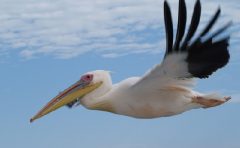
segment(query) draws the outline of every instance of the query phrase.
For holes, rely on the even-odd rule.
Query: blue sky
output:
[[[114,2],[110,0],[95,1],[91,0],[74,0],[44,1],[24,0],[20,3],[15,0],[2,0],[0,4],[0,65],[1,69],[0,86],[0,115],[1,119],[0,126],[0,147],[16,148],[14,147],[37,148],[47,147],[56,148],[77,148],[81,147],[88,148],[104,147],[121,148],[154,148],[199,147],[240,148],[240,120],[239,116],[240,108],[240,70],[240,54],[238,47],[240,36],[239,30],[240,26],[239,12],[240,5],[237,0],[219,1],[215,0],[210,2],[206,0],[202,0],[203,10],[201,28],[218,6],[221,5],[222,11],[222,16],[217,27],[228,20],[233,20],[234,24],[230,30],[232,34],[230,50],[231,56],[230,63],[224,68],[215,73],[208,79],[198,81],[197,90],[204,92],[216,91],[233,97],[231,102],[215,108],[205,110],[201,109],[190,111],[177,116],[147,120],[127,117],[104,112],[87,110],[82,107],[72,109],[62,108],[53,113],[30,124],[29,119],[47,102],[59,92],[80,78],[81,74],[91,70],[100,69],[113,71],[112,77],[114,84],[130,76],[141,76],[150,68],[161,61],[165,47],[165,39],[162,8],[163,0],[142,0],[138,1],[118,0]],[[187,0],[187,5],[189,9],[189,16],[192,11],[193,1]],[[172,8],[177,8],[178,1],[170,1]],[[177,9],[174,9],[174,15],[176,20]]]

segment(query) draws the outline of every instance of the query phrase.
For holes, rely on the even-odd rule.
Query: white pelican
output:
[[[207,78],[214,72],[228,63],[229,59],[228,44],[230,36],[228,35],[217,40],[215,39],[232,24],[228,23],[214,33],[210,34],[209,32],[217,20],[220,14],[220,7],[203,30],[194,40],[193,37],[199,24],[201,12],[201,5],[199,0],[197,0],[195,4],[191,21],[188,31],[185,34],[186,20],[187,16],[185,1],[179,0],[179,11],[177,31],[175,41],[173,44],[173,26],[171,13],[169,5],[167,1],[164,2],[164,15],[166,34],[166,52],[163,61],[148,72],[142,77],[130,77],[116,84],[112,84],[111,76],[108,71],[99,70],[88,72],[82,76],[80,80],[62,92],[54,98],[30,120],[31,122],[65,105],[69,107],[75,106],[81,104],[89,109],[106,111],[118,114],[139,118],[152,118],[169,116],[179,114],[191,109],[200,108],[205,108],[214,107],[224,103],[230,99],[230,97],[223,97],[217,94],[202,94],[191,89],[194,84],[194,78]]]

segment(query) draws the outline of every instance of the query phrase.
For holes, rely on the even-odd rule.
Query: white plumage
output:
[[[167,39],[166,38],[167,50],[163,62],[157,65],[142,77],[133,77],[122,81],[112,86],[108,72],[102,71],[89,72],[94,75],[102,75],[102,77],[108,77],[108,85],[104,85],[108,91],[104,93],[94,92],[93,90],[94,97],[90,97],[87,95],[80,100],[83,105],[91,109],[95,109],[108,111],[124,115],[140,118],[150,118],[174,115],[195,108],[206,108],[216,106],[228,101],[231,97],[222,97],[217,94],[202,94],[191,89],[195,85],[194,77],[201,78],[206,78],[213,73],[213,72],[227,64],[229,57],[228,48],[227,50],[229,36],[218,41],[213,42],[213,38],[228,28],[229,24],[218,30],[215,34],[209,35],[208,39],[202,40],[212,27],[221,13],[219,8],[197,39],[190,44],[191,39],[195,32],[199,23],[201,11],[201,5],[199,0],[196,2],[190,26],[188,32],[183,40],[186,22],[186,8],[184,0],[179,0],[179,14],[178,25],[175,43],[173,45],[173,31],[170,7],[165,0],[164,7],[165,23]],[[97,89],[104,89],[100,87]]]
[[[216,41],[215,38],[229,27],[230,23],[224,26],[212,34],[209,34],[209,30],[213,27],[221,12],[219,8],[204,29],[194,40],[192,38],[196,31],[199,24],[201,12],[201,5],[199,0],[197,0],[194,9],[191,22],[188,29],[187,33],[185,33],[187,15],[185,1],[183,0],[179,0],[179,11],[178,24],[175,42],[173,44],[173,26],[170,8],[166,0],[164,3],[164,12],[166,35],[166,52],[163,61],[148,72],[142,77],[131,77],[113,85],[112,82],[111,77],[108,71],[100,70],[86,73],[80,80],[57,96],[52,100],[35,116],[30,120],[32,121],[64,105],[66,105],[71,108],[73,106],[77,103],[82,105],[89,109],[106,111],[118,114],[130,116],[138,118],[151,118],[175,115],[194,108],[207,108],[216,106],[224,103],[230,99],[230,97],[222,97],[217,94],[202,94],[191,89],[195,83],[194,78],[206,78],[218,69],[223,67],[228,63],[229,59],[228,44],[230,35]]]

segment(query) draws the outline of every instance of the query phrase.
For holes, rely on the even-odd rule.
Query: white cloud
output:
[[[14,52],[25,58],[31,58],[43,55],[48,55],[60,58],[66,59],[78,56],[87,52],[92,51],[96,52],[105,57],[111,58],[132,53],[143,53],[141,52],[154,53],[159,52],[164,50],[163,45],[165,38],[163,18],[163,0],[140,0],[136,1],[124,0],[62,0],[55,1],[51,0],[43,0],[39,1],[33,0],[0,0],[0,47],[5,47],[0,49],[0,56],[5,55],[6,53],[10,54]],[[210,2],[203,0],[203,15],[202,20],[208,20],[209,17],[204,17],[212,14],[216,8],[216,3],[221,3],[225,19],[233,19],[240,22],[237,18],[239,13],[239,9],[233,5],[236,3],[217,2],[219,1]],[[176,18],[178,1],[176,0],[170,2],[174,11],[172,15]],[[187,5],[192,8],[189,11],[189,16],[192,11],[193,5],[193,1],[188,0]]]
[[[238,92],[239,93],[234,93],[231,95],[231,99],[230,102],[233,103],[240,103],[240,93]]]

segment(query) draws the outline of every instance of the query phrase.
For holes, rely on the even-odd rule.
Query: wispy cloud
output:
[[[229,101],[232,103],[240,103],[240,95],[239,90],[238,92],[232,93],[231,98],[233,98]]]
[[[164,30],[162,0],[140,0],[136,1],[122,0],[70,0],[57,0],[59,1],[43,0],[39,1],[33,0],[22,0],[21,2],[17,0],[2,0],[0,3],[0,56],[8,54],[17,53],[21,56],[28,59],[41,56],[48,55],[58,58],[66,59],[78,56],[85,53],[94,51],[105,57],[112,58],[133,53],[140,53],[144,52],[151,53],[159,52],[163,50],[165,37]],[[239,8],[235,7],[233,3],[220,2],[224,11],[224,18],[237,20],[239,12]],[[203,0],[203,16],[207,16],[211,15],[217,6],[216,2],[210,2]],[[177,10],[178,0],[170,2],[175,11]],[[188,7],[193,7],[193,1],[187,0]],[[176,18],[177,11],[173,13]],[[203,17],[203,21],[208,19]]]
[[[220,89],[217,91],[210,91],[206,92],[206,94],[209,93],[216,92],[216,93],[221,95],[222,96],[227,96],[225,97],[229,96],[232,98],[227,102],[232,103],[240,103],[240,91],[235,88],[236,89],[232,89],[228,88],[230,89]]]

